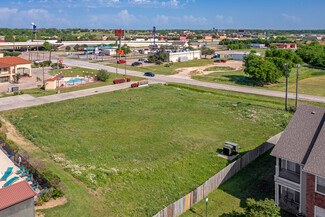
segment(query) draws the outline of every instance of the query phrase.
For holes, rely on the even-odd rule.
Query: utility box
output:
[[[238,152],[238,144],[237,144],[230,142],[225,142],[224,146],[223,147],[223,154],[227,156],[231,156],[237,154]]]

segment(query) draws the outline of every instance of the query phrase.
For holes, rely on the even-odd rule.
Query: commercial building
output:
[[[251,44],[251,48],[266,48],[265,45],[266,44]]]
[[[15,77],[18,73],[18,70],[21,69],[23,70],[23,74],[25,74],[25,69],[29,70],[28,71],[29,77],[33,76],[32,75],[31,68],[31,62],[22,58],[18,57],[3,57],[3,53],[0,53],[0,83],[9,82],[14,82],[15,78]]]
[[[168,56],[168,61],[171,62],[182,62],[196,59],[200,59],[201,57],[201,51],[199,50],[195,50],[191,51],[180,51],[170,52]]]
[[[274,45],[278,47],[276,48],[285,49],[297,49],[297,44],[293,43],[271,43],[270,46]]]
[[[293,117],[281,136],[277,144],[271,153],[272,156],[276,157],[275,174],[274,178],[275,182],[275,203],[285,210],[293,214],[300,213],[307,217],[321,217],[325,216],[325,124],[325,108],[305,105],[300,105]]]

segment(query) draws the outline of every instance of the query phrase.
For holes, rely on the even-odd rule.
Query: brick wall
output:
[[[325,196],[319,194],[315,192],[315,176],[311,174],[307,174],[307,180],[306,206],[306,216],[309,217],[314,217],[314,206],[317,206],[321,208],[325,209]]]

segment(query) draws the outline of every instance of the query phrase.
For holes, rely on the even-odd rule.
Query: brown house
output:
[[[3,57],[3,55],[4,54],[0,53],[0,83],[7,82],[13,82],[15,77],[18,72],[19,69],[22,69],[24,74],[25,74],[25,69],[27,69],[30,77],[32,76],[31,69],[31,62],[22,58],[18,57]]]
[[[292,118],[272,152],[271,155],[276,157],[275,176],[275,203],[285,210],[291,213],[296,214],[300,213],[308,217],[321,217],[325,216],[325,124],[325,108],[322,108],[313,106],[301,105]]]

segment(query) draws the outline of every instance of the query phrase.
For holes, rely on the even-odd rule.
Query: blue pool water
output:
[[[74,78],[72,78],[68,80],[67,83],[68,84],[78,83],[79,82],[86,81],[86,79]]]

